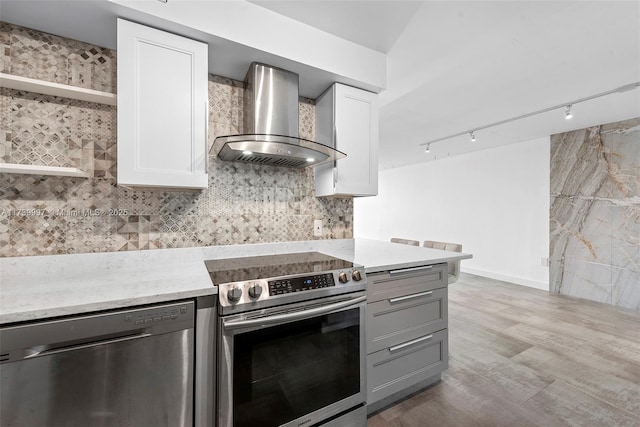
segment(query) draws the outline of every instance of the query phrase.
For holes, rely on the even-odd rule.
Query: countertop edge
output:
[[[212,286],[210,289],[198,289],[190,291],[183,291],[144,296],[138,296],[130,298],[109,300],[108,301],[56,307],[55,308],[18,312],[0,314],[0,324],[4,327],[9,327],[13,324],[25,322],[40,321],[62,317],[109,311],[124,310],[134,307],[191,299],[204,296],[217,295],[217,288]]]
[[[392,270],[404,269],[444,263],[452,261],[463,260],[472,258],[472,254],[462,254],[459,256],[450,256],[437,259],[431,259],[420,261],[414,261],[403,263],[395,263],[383,265],[378,265],[370,267],[365,266],[365,272],[368,274],[375,273]]]
[[[293,252],[317,251],[363,265],[366,273],[371,273],[430,265],[473,258],[471,254],[437,250],[366,239],[327,240],[175,249],[126,253],[84,254],[0,259],[0,279],[2,286],[0,297],[0,325],[5,326],[25,322],[43,321],[53,318],[129,308],[217,294],[217,288],[212,285],[204,261],[208,259],[219,259]]]

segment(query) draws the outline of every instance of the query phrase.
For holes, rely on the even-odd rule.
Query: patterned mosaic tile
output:
[[[2,22],[0,22],[0,72],[9,72],[10,68],[10,40],[11,38],[9,25]]]
[[[75,178],[73,184],[67,188],[67,203],[74,209],[97,209],[104,210],[107,215],[115,215],[118,208],[117,197],[117,189],[112,181],[107,179],[89,179]]]
[[[0,256],[4,257],[7,256],[13,256],[14,252],[14,247],[11,243],[10,224],[10,218],[4,215],[0,215]]]
[[[49,177],[34,175],[5,175],[3,180],[4,184],[2,193],[6,194],[7,200],[66,202],[68,187],[72,185],[75,178],[59,177]]]
[[[116,85],[116,54],[114,50],[104,48],[73,40],[2,22],[0,30],[1,37],[0,45],[3,49],[2,63],[7,73],[48,81],[115,93]]]
[[[166,192],[160,194],[160,206],[159,213],[166,216],[175,215],[190,215],[196,213],[198,206],[198,202],[201,197],[203,197],[201,193]]]
[[[70,53],[69,42],[60,37],[19,26],[3,23],[10,35],[10,66],[9,73],[26,77],[65,84],[67,83],[67,67],[66,60]]]
[[[110,216],[71,216],[67,218],[66,243],[67,253],[111,252],[116,251],[127,243],[127,238],[117,233],[117,218]]]
[[[313,219],[323,219],[323,238],[339,238],[352,236],[353,207],[351,199],[318,199],[314,197],[312,169],[293,169],[218,161],[214,155],[210,157],[209,187],[201,193],[142,191],[117,186],[116,175],[117,149],[117,113],[115,107],[9,90],[0,89],[0,161],[77,166],[90,173],[90,179],[4,174],[0,176],[0,208],[5,215],[0,215],[0,256],[8,256],[136,250],[299,240],[312,239]],[[109,91],[115,91],[115,52],[8,24],[0,23],[0,43],[9,46],[5,52],[11,73]],[[210,75],[209,145],[217,136],[242,132],[243,82]],[[314,106],[311,100],[300,99],[300,136],[314,139]],[[18,210],[32,214],[15,215]]]
[[[12,163],[45,165],[50,166],[74,166],[69,162],[67,139],[69,135],[68,116],[65,112],[65,100],[61,98],[44,96],[25,92],[11,91],[10,112],[11,117],[10,130],[12,136],[11,141],[12,146],[10,159]]]
[[[315,105],[312,100],[304,99],[299,104],[299,135],[301,138],[308,139],[314,141],[315,139]]]
[[[11,117],[11,100],[7,89],[0,89],[0,162],[10,162],[12,145],[11,142],[12,134],[10,129]]]
[[[231,100],[234,96],[234,87],[230,84],[215,82],[210,82],[209,86],[210,90],[209,95],[209,109],[212,116],[212,120],[217,123],[226,123],[230,124],[232,119],[232,107],[235,103]]]
[[[160,195],[161,193],[153,191],[140,191],[121,186],[116,188],[116,195],[117,201],[114,206],[127,212],[127,214],[144,215],[152,215],[157,214],[160,210]],[[115,186],[115,182],[111,181],[110,182]]]
[[[209,106],[212,121],[216,124],[221,125],[227,125],[230,129],[223,134],[238,134],[244,132],[243,119],[243,109],[244,95],[243,82],[233,80],[210,75],[209,90]]]
[[[9,243],[15,251],[14,256],[38,255],[62,254],[67,253],[65,236],[66,232],[66,220],[64,217],[51,215],[44,215],[42,216],[13,216],[9,218],[9,227],[12,232],[9,237]]]
[[[74,51],[67,59],[67,83],[71,85],[88,88],[101,91],[115,93],[116,85],[116,68],[115,51],[108,49],[95,46],[91,46],[80,42],[73,43]]]

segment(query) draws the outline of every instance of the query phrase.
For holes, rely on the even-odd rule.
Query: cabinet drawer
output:
[[[396,346],[390,347],[367,356],[367,375],[368,381],[367,404],[371,404],[440,373],[448,367],[448,342],[447,329],[429,335]]]
[[[368,304],[367,309],[367,353],[371,353],[439,331],[447,327],[447,288],[441,288],[431,291],[427,291],[396,298],[392,298]]]
[[[367,299],[369,303],[392,298],[414,294],[447,286],[447,263],[438,264],[413,268],[394,270],[386,272],[380,273],[367,274],[368,281],[367,288]]]

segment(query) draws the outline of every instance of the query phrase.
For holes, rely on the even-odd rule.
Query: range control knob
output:
[[[340,272],[338,278],[339,282],[342,283],[346,283],[350,280],[348,276],[345,272]]]
[[[227,295],[227,299],[232,303],[238,302],[241,299],[242,295],[242,289],[237,287],[233,287],[228,290]]]
[[[354,270],[352,274],[352,277],[354,281],[358,281],[362,280],[362,276],[360,271],[358,270]]]
[[[262,293],[262,287],[258,284],[257,284],[250,287],[248,292],[250,297],[255,299],[259,298]]]

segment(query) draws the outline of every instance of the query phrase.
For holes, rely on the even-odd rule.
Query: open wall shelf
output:
[[[4,73],[0,73],[0,87],[48,95],[61,97],[83,101],[116,106],[117,104],[117,96],[112,93],[98,91],[79,87],[40,80]],[[0,173],[77,177],[89,178],[89,173],[77,168],[71,167],[62,167],[6,163],[0,163]]]
[[[116,106],[117,102],[117,95],[108,92],[104,92],[68,85],[50,82],[19,76],[4,73],[0,73],[0,87],[37,93],[48,95],[57,96],[84,101]]]
[[[0,173],[25,174],[37,175],[60,176],[79,177],[88,178],[89,174],[81,169],[70,167],[56,167],[52,166],[30,165],[6,163],[0,163]]]

